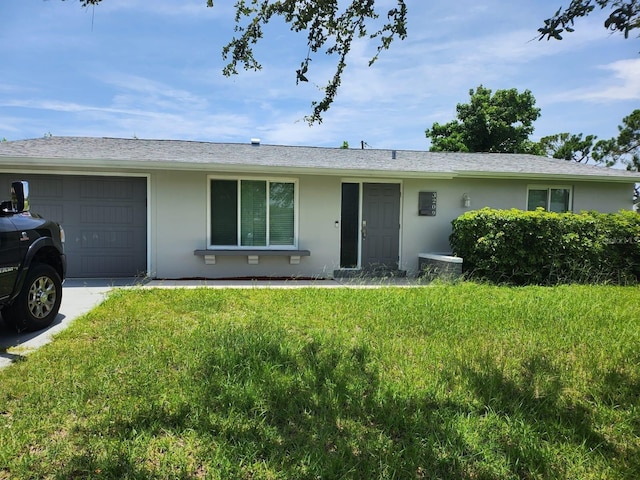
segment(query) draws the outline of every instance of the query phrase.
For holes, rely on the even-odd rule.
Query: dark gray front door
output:
[[[366,270],[398,270],[399,254],[400,208],[400,184],[364,183],[363,188],[362,223],[362,267]]]

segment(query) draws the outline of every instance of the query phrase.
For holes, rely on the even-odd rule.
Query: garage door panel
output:
[[[113,205],[83,205],[80,210],[81,222],[83,224],[117,224],[130,225],[134,223],[135,208],[131,206]]]
[[[33,175],[29,176],[17,175],[22,180],[27,180],[29,183],[31,206],[31,211],[43,217],[64,225],[66,223],[65,213],[67,209],[64,197],[64,184],[63,177],[59,176],[55,176]]]
[[[33,176],[29,178],[30,190],[31,195],[35,194],[39,197],[50,199],[62,199],[64,195],[64,184],[62,177],[37,176]]]
[[[138,177],[114,177],[96,176],[0,174],[0,186],[8,194],[11,181],[18,179],[30,181],[31,211],[62,224],[66,235],[65,252],[67,256],[69,277],[126,277],[138,275],[146,271],[147,244],[146,179]]]
[[[94,199],[99,200],[103,199],[111,201],[116,200],[124,200],[128,201],[135,200],[138,192],[128,178],[118,179],[103,177],[104,178],[84,179],[80,184],[80,198],[91,200]]]
[[[135,233],[129,230],[121,230],[117,231],[109,230],[103,231],[92,229],[94,230],[86,230],[81,233],[81,248],[86,249],[103,250],[126,249],[134,248],[135,244]]]
[[[36,213],[45,218],[64,225],[65,224],[64,205],[61,203],[57,204],[40,204],[37,206],[37,210],[32,207],[31,210]]]
[[[81,277],[86,277],[95,276],[95,272],[100,272],[100,277],[129,277],[138,276],[144,273],[144,269],[132,272],[131,265],[135,264],[136,260],[132,255],[124,255],[120,256],[108,255],[97,255],[93,256],[83,255],[80,259],[80,269]]]

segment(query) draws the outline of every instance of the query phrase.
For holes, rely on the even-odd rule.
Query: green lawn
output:
[[[511,288],[464,283],[419,288],[266,290],[260,289],[139,289],[115,291],[104,304],[76,321],[52,343],[0,372],[0,479],[149,478],[291,479],[384,478],[503,479],[507,478],[640,479],[640,287],[575,286]]]

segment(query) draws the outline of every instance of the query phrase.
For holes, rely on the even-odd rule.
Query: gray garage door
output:
[[[0,179],[0,198],[8,200],[10,181],[15,180],[28,180],[30,185],[31,211],[63,224],[66,236],[65,252],[68,260],[68,278],[99,278],[130,277],[142,274],[146,271],[146,237],[146,178],[57,175],[15,175],[1,174]]]

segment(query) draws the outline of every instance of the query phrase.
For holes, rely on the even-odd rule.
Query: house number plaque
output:
[[[436,216],[437,198],[437,192],[419,192],[419,216]]]

